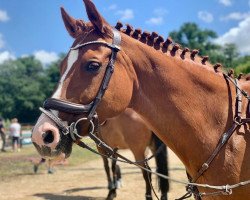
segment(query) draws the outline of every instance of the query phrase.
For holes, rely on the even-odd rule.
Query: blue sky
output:
[[[195,22],[202,28],[206,28],[211,29],[218,33],[219,37],[217,42],[221,44],[232,42],[236,43],[242,53],[250,54],[250,0],[177,0],[148,0],[144,1],[126,0],[111,0],[107,1],[101,0],[93,0],[99,11],[112,26],[119,20],[125,23],[129,23],[134,27],[149,31],[155,31],[167,38],[169,31],[176,30],[185,22]],[[73,16],[77,18],[83,18],[86,22],[87,18],[82,0],[0,0],[0,63],[7,59],[14,59],[18,57],[29,55],[34,55],[45,64],[54,61],[60,52],[67,52],[73,41],[67,33],[61,19],[60,6],[62,6]]]

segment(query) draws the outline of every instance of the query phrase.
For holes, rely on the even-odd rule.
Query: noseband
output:
[[[97,119],[97,115],[96,110],[107,89],[112,75],[114,71],[115,63],[118,51],[120,50],[121,37],[120,32],[113,28],[113,39],[112,43],[108,43],[104,41],[92,41],[77,45],[69,50],[76,50],[83,47],[94,44],[98,44],[103,45],[111,49],[111,55],[100,87],[96,96],[90,103],[85,105],[81,104],[74,103],[67,101],[54,98],[50,98],[46,99],[43,105],[43,108],[40,108],[41,111],[53,121],[55,122],[64,135],[70,134],[71,137],[75,142],[76,138],[81,138],[81,136],[77,133],[76,126],[80,121],[89,121],[91,126],[90,131],[92,134],[95,128],[95,124],[93,123],[93,119]],[[68,127],[59,117],[54,114],[51,110],[55,110],[76,115],[84,114],[88,116],[85,118],[81,118],[76,122],[71,123]]]

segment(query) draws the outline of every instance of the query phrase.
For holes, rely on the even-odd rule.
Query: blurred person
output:
[[[18,151],[16,152],[20,151],[20,144],[21,130],[21,126],[18,122],[18,119],[17,118],[13,118],[11,121],[11,124],[9,129],[10,131],[10,135],[12,138],[12,144],[13,152]]]
[[[6,135],[3,123],[3,120],[0,116],[0,133],[2,141],[2,146],[1,150],[2,152],[6,152],[5,148],[6,140]]]
[[[45,158],[41,158],[41,159],[38,163],[34,164],[33,170],[34,168],[34,173],[37,173],[38,169],[40,165],[46,162],[46,159]],[[52,161],[50,160],[48,160],[48,174],[53,174],[54,172],[54,170],[52,168]]]

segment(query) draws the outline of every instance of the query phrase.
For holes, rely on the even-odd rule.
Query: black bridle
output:
[[[53,121],[55,122],[64,135],[70,134],[70,135],[74,142],[76,139],[81,137],[77,132],[76,125],[81,121],[90,121],[90,132],[93,133],[96,127],[94,122],[98,118],[97,115],[96,110],[107,89],[111,78],[114,71],[115,63],[118,51],[120,50],[121,37],[120,32],[113,28],[113,39],[112,43],[108,43],[105,41],[92,41],[77,45],[69,50],[73,51],[86,46],[94,44],[98,44],[103,45],[111,49],[111,54],[110,59],[106,67],[106,70],[100,87],[96,96],[90,103],[85,105],[81,104],[74,103],[67,101],[55,98],[50,98],[46,99],[43,105],[43,108],[40,108],[41,111]],[[68,126],[57,116],[51,111],[54,110],[72,114],[77,115],[84,114],[88,117],[81,118],[77,121],[72,123]]]

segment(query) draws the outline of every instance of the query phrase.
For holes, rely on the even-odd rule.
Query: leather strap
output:
[[[104,45],[108,47],[112,50],[111,56],[108,64],[100,87],[96,96],[93,101],[88,104],[85,105],[73,103],[59,99],[49,98],[44,102],[44,108],[47,110],[51,109],[73,114],[81,114],[88,113],[88,117],[87,117],[90,121],[93,117],[96,112],[97,107],[100,103],[101,100],[105,93],[106,89],[107,89],[112,75],[114,71],[116,56],[117,58],[117,53],[120,49],[121,37],[120,32],[115,29],[113,29],[113,37],[112,44],[108,43],[104,41],[92,41],[77,45],[76,46],[71,48],[71,50],[75,50],[88,45],[95,44],[99,44]]]
[[[43,113],[48,117],[54,122],[55,122],[64,135],[67,135],[69,133],[69,129],[68,126],[63,123],[62,120],[55,115],[50,110],[46,110],[46,109],[39,107],[41,108],[39,108],[42,113]]]
[[[215,149],[212,154],[209,158],[202,166],[198,172],[198,174],[193,178],[191,182],[196,182],[201,175],[207,170],[214,159],[217,156],[221,149],[229,139],[232,135],[239,125],[238,124],[234,122],[231,128],[226,132],[222,135],[219,141],[219,143]]]
[[[248,123],[250,122],[250,118],[241,119],[242,109],[242,93],[249,101],[249,97],[247,94],[244,90],[240,89],[239,84],[237,79],[236,78],[233,82],[230,77],[225,74],[224,75],[225,79],[230,81],[235,85],[236,91],[236,98],[235,111],[235,115],[233,123],[231,127],[227,132],[223,133],[220,139],[218,144],[215,149],[211,155],[198,171],[194,178],[190,179],[189,179],[191,183],[195,183],[199,178],[210,166],[210,165],[214,159],[219,153],[222,148],[230,138],[237,128],[241,126],[243,124]],[[197,186],[188,185],[187,188],[187,193],[178,200],[189,198],[188,197],[193,193],[194,195],[196,200],[201,200]]]
[[[59,99],[51,98],[47,98],[49,99],[46,99],[43,105],[44,109],[49,110],[49,109],[62,111],[63,112],[74,114],[80,114],[87,113],[91,108],[93,104],[93,102],[92,102],[89,104],[85,105],[77,104],[70,102]]]

